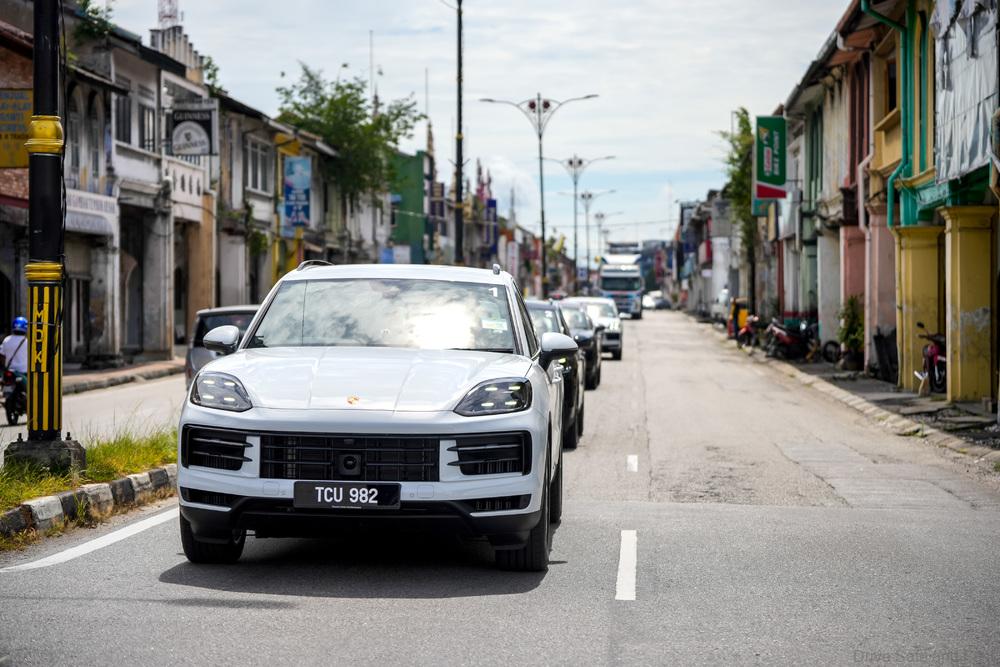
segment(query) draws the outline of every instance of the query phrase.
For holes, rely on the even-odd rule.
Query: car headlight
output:
[[[238,379],[228,374],[216,372],[203,372],[196,377],[192,387],[190,399],[192,403],[204,407],[239,412],[248,410],[253,406],[245,389]]]
[[[526,410],[531,404],[532,395],[530,382],[523,378],[505,378],[481,383],[472,389],[459,403],[455,410],[457,414],[464,416],[477,416],[501,414]]]

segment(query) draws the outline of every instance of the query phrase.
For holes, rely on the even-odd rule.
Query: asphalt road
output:
[[[166,502],[94,530],[79,530],[20,553],[0,556],[0,567],[31,563],[128,527],[143,528],[158,517],[166,520],[105,547],[47,567],[0,572],[0,654],[15,664],[569,664],[898,663],[939,664],[997,664],[1000,660],[1000,492],[996,477],[983,476],[918,440],[889,435],[854,412],[742,356],[705,328],[675,313],[651,313],[643,321],[627,322],[624,360],[605,364],[602,387],[587,394],[587,429],[579,450],[566,454],[567,503],[546,575],[514,574],[493,570],[491,552],[481,544],[384,534],[328,540],[250,540],[240,564],[228,567],[192,566],[181,555],[173,502]]]

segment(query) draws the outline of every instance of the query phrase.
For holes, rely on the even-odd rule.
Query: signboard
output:
[[[285,156],[284,161],[284,210],[286,223],[294,227],[303,227],[308,226],[310,219],[311,171],[311,157]]]
[[[33,94],[31,89],[0,89],[0,168],[27,168],[29,163],[28,153],[25,147],[28,136],[28,128],[32,114]]]
[[[218,155],[218,101],[214,99],[196,99],[194,100],[176,100],[168,114],[168,133],[170,137],[169,153],[176,156]]]
[[[394,263],[395,256],[393,247],[384,247],[380,250],[379,257],[379,263],[386,264],[390,264]]]
[[[787,132],[785,119],[781,116],[758,116],[756,120],[756,130],[754,140],[753,181],[753,198],[758,199],[783,199],[786,195],[786,144]]]
[[[114,236],[119,216],[118,200],[113,197],[72,189],[66,189],[66,212],[65,225],[67,230],[82,233],[106,236]]]

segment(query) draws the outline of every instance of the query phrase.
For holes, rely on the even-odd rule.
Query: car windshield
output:
[[[586,306],[587,312],[590,317],[594,319],[609,318],[614,318],[618,316],[615,306],[607,303],[588,303]]]
[[[547,309],[531,308],[529,311],[536,335],[540,338],[543,333],[550,332],[561,333],[561,328],[556,311],[552,309]]]
[[[612,277],[601,277],[601,289],[611,291],[634,291],[640,289],[641,285],[640,278],[636,277],[618,276]]]
[[[193,342],[193,346],[203,346],[203,340],[205,335],[214,328],[227,325],[237,326],[240,332],[241,337],[245,334],[255,313],[253,312],[234,312],[230,313],[209,314],[203,317],[199,317]]]
[[[569,326],[574,329],[590,329],[591,325],[590,321],[586,314],[582,311],[574,308],[563,308],[563,314]]]
[[[514,351],[514,338],[505,287],[497,285],[443,281],[365,278],[361,279],[290,281],[282,284],[247,347],[341,346],[418,348],[425,349],[462,349],[509,352]]]

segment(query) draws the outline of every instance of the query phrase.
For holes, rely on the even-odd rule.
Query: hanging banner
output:
[[[311,157],[285,156],[284,161],[284,202],[285,222],[294,227],[304,227],[309,225],[310,219],[311,171]]]
[[[780,116],[757,116],[756,121],[753,167],[753,198],[758,199],[783,199],[786,195],[786,140],[787,134],[785,117]]]
[[[192,100],[176,100],[167,115],[168,134],[170,138],[169,155],[181,156],[218,155],[218,99],[194,99]]]
[[[29,163],[28,154],[25,144],[28,138],[28,129],[32,113],[33,94],[31,89],[0,89],[0,168],[27,168]]]

